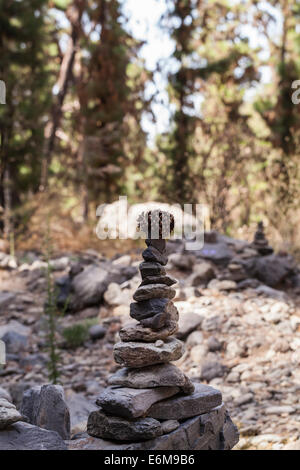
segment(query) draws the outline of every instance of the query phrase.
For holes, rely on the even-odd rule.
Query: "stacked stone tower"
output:
[[[146,441],[149,449],[161,448],[168,449],[191,449],[204,448],[203,439],[203,418],[206,423],[209,415],[214,420],[215,432],[209,433],[209,438],[214,440],[213,448],[225,448],[225,438],[220,437],[227,420],[220,392],[211,387],[199,384],[194,385],[188,377],[171,362],[179,359],[184,353],[184,344],[173,336],[177,330],[178,312],[172,301],[175,295],[174,285],[177,281],[167,274],[164,267],[167,263],[166,246],[164,232],[170,232],[174,226],[174,217],[161,211],[152,211],[139,217],[139,227],[148,237],[146,241],[147,248],[143,252],[144,261],[139,265],[142,281],[133,297],[135,301],[130,305],[130,316],[136,321],[123,327],[120,332],[120,341],[114,347],[114,360],[123,367],[109,379],[109,385],[96,402],[100,410],[90,413],[87,431],[90,436],[119,442],[120,449],[123,442],[134,442],[138,449],[145,448],[145,443],[137,444]],[[236,444],[236,433],[231,444],[226,444],[228,448]],[[189,429],[192,434],[188,440],[186,436]],[[230,420],[231,429],[236,430]],[[163,225],[167,220],[167,230]],[[157,230],[155,234],[154,222]]]
[[[259,254],[264,255],[269,255],[273,253],[273,248],[269,246],[268,241],[265,236],[264,230],[264,226],[262,221],[260,221],[257,226],[257,230],[254,236],[254,239],[252,243],[253,248],[257,250]]]

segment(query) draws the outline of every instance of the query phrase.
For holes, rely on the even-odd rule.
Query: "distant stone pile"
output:
[[[114,360],[123,367],[117,373],[110,377],[109,386],[100,396],[96,402],[100,409],[91,413],[88,420],[87,432],[90,436],[120,442],[135,442],[148,441],[148,448],[181,449],[193,449],[212,448],[216,449],[231,448],[238,440],[236,429],[225,411],[220,392],[211,387],[199,384],[194,385],[184,373],[170,362],[178,360],[184,353],[183,343],[172,336],[177,330],[178,312],[172,301],[176,293],[172,286],[177,281],[167,275],[164,267],[167,263],[166,246],[163,221],[168,220],[168,229],[174,229],[174,217],[160,211],[153,211],[142,215],[139,219],[139,227],[149,236],[146,240],[147,247],[142,254],[144,261],[140,266],[142,281],[133,297],[135,301],[130,305],[130,315],[136,322],[123,327],[120,332],[121,341],[114,346]],[[154,221],[159,232],[153,237]],[[204,423],[212,420],[208,431]],[[190,431],[190,438],[186,437]]]
[[[257,226],[257,230],[254,236],[254,239],[252,243],[252,247],[260,254],[264,256],[269,255],[273,253],[273,248],[269,246],[268,240],[266,239],[264,231],[264,226],[262,221],[260,221]]]

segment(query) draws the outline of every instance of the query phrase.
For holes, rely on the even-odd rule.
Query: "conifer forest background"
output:
[[[126,194],[131,203],[154,200],[166,202],[208,204],[210,211],[210,227],[231,235],[246,232],[260,220],[264,221],[273,240],[281,248],[299,250],[299,195],[300,105],[292,101],[293,83],[300,79],[300,3],[295,0],[47,0],[0,0],[0,78],[6,84],[6,104],[0,104],[1,148],[0,187],[0,238],[24,247],[40,246],[48,212],[52,214],[57,244],[81,242],[89,245],[96,218],[95,211],[99,204],[116,200],[119,195]]]

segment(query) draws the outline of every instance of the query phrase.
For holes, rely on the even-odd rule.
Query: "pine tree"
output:
[[[173,27],[171,27],[171,35],[176,45],[173,57],[177,62],[179,69],[176,73],[169,75],[169,93],[171,102],[175,103],[176,109],[173,118],[173,132],[165,139],[159,140],[159,147],[167,156],[169,162],[167,172],[169,179],[169,184],[164,185],[165,190],[172,193],[173,201],[181,204],[189,202],[192,202],[194,196],[190,178],[190,162],[194,155],[193,140],[195,129],[195,117],[192,112],[193,104],[191,101],[191,97],[195,91],[195,81],[191,76],[191,71],[190,67],[194,50],[193,38],[196,30],[196,21],[193,15],[195,8],[195,2],[192,0],[174,0],[169,7],[169,13],[167,17],[168,24],[173,23]]]
[[[248,122],[249,117],[243,108],[245,92],[258,77],[255,51],[250,48],[248,42],[238,30],[238,26],[242,23],[248,21],[246,2],[233,6],[231,2],[180,0],[174,0],[174,7],[169,16],[174,21],[173,34],[176,45],[174,57],[178,62],[178,71],[170,76],[170,97],[177,107],[173,119],[174,131],[165,139],[161,138],[160,149],[167,154],[171,173],[170,187],[178,202],[199,202],[209,204],[213,225],[224,230],[229,226],[232,211],[236,202],[240,201],[240,194],[237,198],[232,196],[241,184],[245,187],[245,203],[248,198],[246,161],[249,160],[249,151],[253,154],[254,160],[259,152],[253,141],[254,136]],[[240,214],[242,219],[248,220],[248,207],[244,214]]]
[[[26,194],[37,190],[40,170],[44,135],[44,121],[50,105],[51,73],[51,67],[47,50],[49,43],[48,36],[51,24],[47,16],[46,6],[48,2],[44,0],[24,0],[20,2],[16,0],[8,1],[0,0],[0,78],[5,82],[7,91],[6,104],[0,107],[1,144],[0,193],[0,204],[4,209],[5,218],[2,227],[6,236],[11,229],[10,225],[13,208],[23,202]]]
[[[297,231],[297,222],[294,217],[296,208],[298,210],[300,168],[299,164],[300,120],[299,107],[292,102],[292,83],[300,78],[300,35],[296,28],[300,17],[300,5],[291,0],[275,0],[268,3],[278,10],[278,15],[282,15],[282,30],[281,35],[271,36],[270,31],[273,21],[272,15],[265,13],[265,30],[270,50],[271,60],[267,62],[271,70],[272,80],[269,85],[264,87],[261,95],[257,97],[255,104],[256,109],[268,128],[266,139],[271,149],[266,157],[266,168],[265,175],[269,185],[268,197],[274,202],[268,209],[268,214],[274,226],[280,226],[282,233],[290,236],[292,230]],[[290,214],[290,223],[282,222]]]
[[[78,156],[81,170],[79,175],[86,175],[81,183],[86,189],[86,195],[85,208],[89,201],[109,201],[116,195],[128,190],[134,179],[133,172],[139,173],[137,169],[142,162],[146,137],[141,127],[141,119],[143,111],[148,107],[144,97],[144,89],[148,76],[138,56],[138,52],[141,44],[131,36],[125,28],[120,0],[104,0],[100,3],[91,0],[86,11],[89,24],[93,25],[93,35],[90,30],[82,42],[80,73],[77,79],[77,89],[80,105],[77,127],[78,131],[83,137],[82,143]]]

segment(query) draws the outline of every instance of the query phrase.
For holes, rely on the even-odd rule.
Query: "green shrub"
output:
[[[83,344],[88,338],[88,332],[89,328],[91,325],[86,322],[84,323],[78,323],[64,329],[62,333],[63,336],[66,342],[67,349],[68,348],[76,348],[83,345]]]

